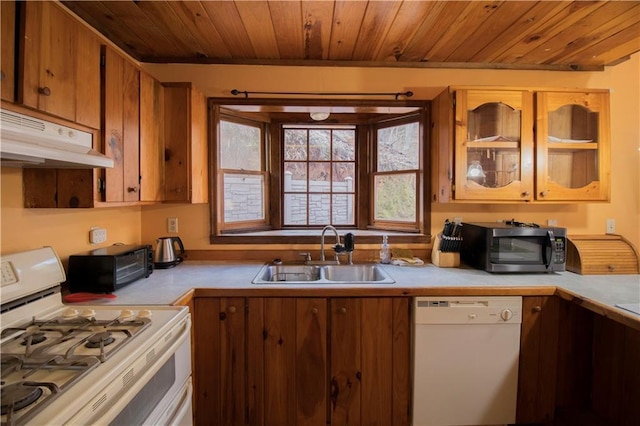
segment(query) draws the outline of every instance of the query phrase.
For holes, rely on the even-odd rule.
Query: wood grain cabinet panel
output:
[[[246,394],[245,375],[245,341],[246,311],[244,298],[196,298],[194,305],[194,334],[195,342],[193,374],[194,378],[194,408],[197,415],[197,424],[218,425],[245,425],[245,398]]]
[[[161,83],[150,75],[141,70],[140,75],[140,201],[163,201],[164,181],[164,92]]]
[[[235,327],[217,328],[211,326],[217,315],[221,315],[223,299],[203,299],[195,304],[196,354],[195,380],[196,384],[196,424],[300,425],[353,424],[408,425],[410,393],[409,366],[410,355],[409,298],[376,298],[370,299],[348,298],[285,298],[246,298],[245,328]],[[230,365],[225,361],[232,353],[239,360],[246,360],[244,371],[237,371],[239,364]],[[230,401],[223,402],[227,387],[233,387],[243,394]],[[242,404],[243,409],[227,413],[224,404]],[[235,380],[225,378],[224,369],[233,369]],[[234,351],[225,348],[226,341],[234,341]],[[236,353],[242,349],[238,339],[244,340],[245,355]]]
[[[135,66],[108,46],[104,48],[103,90],[104,96],[103,102],[104,120],[103,137],[105,154],[114,160],[114,167],[105,169],[105,202],[134,202],[139,200],[139,94],[140,88],[139,71]]]
[[[16,5],[15,1],[2,1],[0,4],[0,17],[1,23],[0,32],[0,95],[1,99],[12,102],[15,100],[15,75],[16,53],[15,47],[16,35]]]
[[[22,31],[20,35],[19,47],[18,102],[35,109],[96,129],[100,128],[100,43],[98,37],[81,24],[61,7],[53,2],[21,2]]]
[[[558,299],[553,296],[547,296],[537,297],[523,297],[520,356],[518,386],[517,409],[516,415],[517,423],[548,423],[554,420],[558,343],[558,326],[559,310]]]
[[[165,153],[164,176],[164,202],[204,203],[208,202],[208,161],[206,99],[202,93],[196,89],[189,83],[163,83],[164,89],[164,126],[165,134],[164,147]]]

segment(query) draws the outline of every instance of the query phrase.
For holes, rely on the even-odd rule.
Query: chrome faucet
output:
[[[344,252],[344,246],[341,245],[340,241],[340,237],[337,230],[331,225],[328,225],[323,228],[321,235],[321,262],[326,262],[325,253],[324,240],[326,231],[331,230],[335,234],[336,238],[336,245],[334,246],[335,254],[335,263],[339,263],[338,254]]]

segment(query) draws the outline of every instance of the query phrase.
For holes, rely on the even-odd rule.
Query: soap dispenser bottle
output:
[[[380,253],[380,263],[385,264],[389,264],[391,261],[391,255],[390,248],[388,242],[388,237],[387,235],[383,235],[382,246],[381,244]]]

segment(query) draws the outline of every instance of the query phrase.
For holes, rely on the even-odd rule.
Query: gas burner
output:
[[[39,399],[43,395],[43,390],[39,387],[37,383],[31,382],[20,382],[1,387],[0,391],[2,403],[1,406],[1,414],[5,415],[11,412],[15,412],[24,408],[30,405]]]
[[[93,335],[89,337],[85,347],[90,348],[98,348],[106,346],[111,344],[116,340],[112,336],[112,332],[101,332]]]
[[[510,225],[518,227],[523,227],[538,228],[541,226],[540,225],[530,222],[532,223],[520,222],[514,220],[516,219],[510,219],[512,220],[507,220],[505,223],[508,225]]]
[[[20,344],[23,346],[32,345],[36,345],[43,342],[47,339],[44,332],[35,332],[37,333],[28,334],[24,336],[22,341]]]

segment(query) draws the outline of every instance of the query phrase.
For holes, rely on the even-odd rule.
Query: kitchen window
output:
[[[284,175],[282,192],[283,196],[283,227],[302,227],[332,225],[337,226],[355,226],[355,199],[356,157],[355,148],[356,126],[319,126],[283,125],[283,165]]]
[[[210,99],[213,163],[211,178],[211,243],[298,243],[315,242],[322,227],[330,224],[341,230],[362,230],[359,242],[378,241],[380,233],[394,231],[406,242],[425,242],[429,237],[429,202],[424,157],[428,151],[424,128],[428,114],[428,105],[422,102],[399,108],[393,101],[384,107],[367,105],[351,107],[352,113],[333,113],[323,122],[311,121],[307,107],[296,107],[251,104],[251,100],[232,105],[220,103],[221,99]]]

